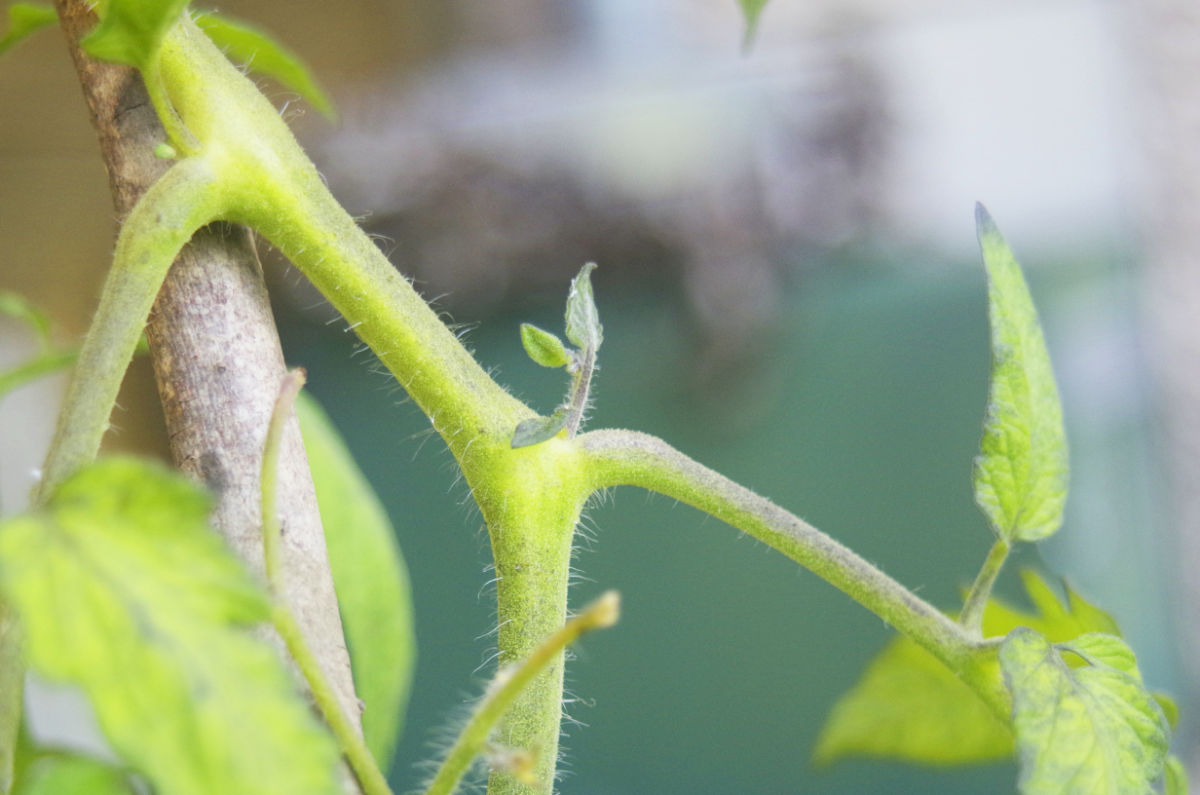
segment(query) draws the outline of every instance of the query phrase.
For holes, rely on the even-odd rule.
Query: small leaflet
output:
[[[594,353],[601,345],[603,338],[603,328],[599,320],[590,277],[591,272],[597,268],[596,263],[586,263],[572,282],[567,299],[566,318],[566,335],[569,341],[575,345],[585,354],[590,351]]]
[[[572,360],[571,354],[560,339],[554,334],[527,323],[523,323],[520,327],[521,340],[526,353],[534,362],[544,367],[553,368],[559,368],[568,365]]]

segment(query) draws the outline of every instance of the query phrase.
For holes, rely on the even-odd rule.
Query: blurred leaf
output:
[[[309,68],[298,55],[259,28],[214,12],[205,12],[196,16],[195,22],[231,60],[240,63],[256,73],[275,80],[288,89],[296,92],[327,118],[333,120],[337,115],[327,95],[316,81]]]
[[[25,322],[35,333],[40,345],[44,350],[49,344],[50,321],[48,316],[22,296],[16,293],[8,291],[0,291],[0,313]],[[0,47],[1,53],[4,47]]]
[[[838,700],[820,734],[813,758],[824,765],[849,756],[889,757],[930,764],[959,764],[983,762],[1008,757],[1013,751],[1012,732],[941,662],[908,638],[898,635],[871,661],[858,683]],[[985,637],[1003,637],[1018,626],[1032,627],[1055,640],[1068,640],[1088,632],[1117,632],[1113,618],[1067,587],[1068,607],[1063,605],[1043,579],[1031,569],[1021,573],[1027,594],[1038,612],[1028,613],[993,598],[984,609],[983,628]]]
[[[930,653],[906,637],[897,636],[869,664],[858,683],[837,701],[819,736],[813,761],[825,765],[846,756],[890,757],[932,764],[965,764],[1006,758],[1012,754],[1012,733],[970,689]]]
[[[763,10],[767,4],[768,0],[738,0],[745,19],[744,47],[748,48],[752,45],[757,32],[760,17]]]
[[[95,58],[143,68],[151,61],[167,31],[177,22],[187,5],[187,0],[107,0],[99,25],[81,41],[84,49]]]
[[[561,340],[556,335],[524,322],[520,327],[521,340],[527,355],[536,363],[544,367],[555,368],[563,367],[570,363],[572,357]]]
[[[0,38],[0,55],[2,55],[18,43],[38,30],[57,22],[57,14],[53,6],[46,4],[17,2],[8,7],[8,28]],[[11,293],[0,293],[0,301]]]
[[[1036,631],[1021,626],[1010,633],[1000,650],[1000,664],[1013,699],[1013,722],[1021,764],[1020,787],[1023,793],[1081,793],[1149,793],[1163,772],[1168,743],[1168,726],[1160,708],[1142,684],[1132,652],[1122,640],[1112,635],[1092,634],[1075,639],[1068,646],[1087,655],[1089,666],[1073,668],[1065,662],[1058,648]]]
[[[294,687],[294,681],[269,644],[251,635],[249,626],[268,618],[269,605],[262,591],[206,524],[210,501],[193,483],[160,466],[130,458],[111,458],[92,465],[65,481],[44,508],[0,523],[0,588],[21,617],[29,663],[49,680],[77,685],[85,692],[111,745],[129,764],[146,775],[159,791],[180,795],[272,793],[329,793],[336,790],[333,774],[339,753]]]
[[[306,392],[299,393],[296,406],[318,500],[341,616],[351,658],[355,688],[365,707],[362,720],[365,739],[379,766],[386,772],[402,728],[410,691],[416,650],[408,572],[387,513],[326,414]]]
[[[1158,703],[1164,714],[1167,720],[1169,726],[1173,731],[1178,723],[1179,714],[1178,707],[1174,700],[1169,694],[1159,691],[1153,691],[1152,695]]]
[[[975,460],[975,499],[999,536],[1007,540],[1035,541],[1050,535],[1061,525],[1067,487],[1067,448],[1059,398],[1050,361],[1034,304],[1019,266],[986,209],[977,204],[977,229],[987,273],[992,354],[991,382],[980,457]]]
[[[26,772],[14,795],[134,795],[135,791],[125,774],[109,765],[85,757],[66,754],[56,754],[52,756],[44,756],[34,762]]]
[[[566,410],[558,409],[549,417],[537,417],[525,420],[519,423],[516,428],[511,443],[512,449],[538,444],[556,436],[565,426],[567,419]]]
[[[1164,795],[1188,795],[1189,788],[1187,770],[1179,758],[1173,755],[1168,755],[1166,761]]]
[[[603,328],[599,321],[590,278],[591,273],[596,267],[595,263],[586,263],[572,282],[567,298],[566,321],[566,337],[583,352],[595,352],[601,345],[603,338]]]

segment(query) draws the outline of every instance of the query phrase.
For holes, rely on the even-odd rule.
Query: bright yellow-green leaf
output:
[[[296,406],[317,495],[341,616],[351,658],[356,691],[364,704],[363,729],[366,742],[381,767],[386,771],[400,733],[411,686],[416,650],[409,578],[392,526],[383,507],[328,417],[308,393],[300,392]]]
[[[197,15],[195,22],[230,59],[243,65],[256,73],[275,80],[286,88],[296,92],[327,118],[334,120],[336,113],[328,96],[316,81],[308,67],[298,55],[255,26],[210,12]]]
[[[44,508],[0,523],[0,590],[18,612],[24,630],[26,655],[33,668],[50,680],[78,685],[89,699],[112,748],[163,792],[174,795],[330,793],[336,791],[334,772],[339,754],[331,738],[318,724],[271,646],[251,633],[251,625],[267,619],[269,607],[264,593],[206,524],[210,501],[193,483],[159,465],[129,458],[113,458],[96,463],[65,481]]]
[[[1178,757],[1169,754],[1166,761],[1164,795],[1188,795],[1189,788],[1186,768]]]
[[[1150,793],[1163,772],[1168,743],[1168,725],[1158,704],[1141,683],[1132,652],[1122,640],[1112,635],[1093,634],[1080,637],[1063,646],[1056,646],[1031,628],[1019,627],[1009,634],[999,653],[1000,664],[1013,699],[1013,722],[1021,765],[1020,790],[1028,795],[1078,795]],[[1084,655],[1088,664],[1081,667],[1070,667],[1059,650],[1067,646]]]
[[[151,62],[167,32],[178,19],[188,4],[187,0],[107,0],[100,23],[82,42],[84,49],[95,58],[143,68]]]
[[[899,635],[870,663],[858,683],[837,702],[819,736],[814,759],[822,764],[853,756],[889,757],[930,764],[978,763],[1011,756],[1013,748],[1011,731],[981,702],[975,694],[934,657],[911,640]],[[1068,587],[1066,606],[1035,571],[1025,570],[1021,574],[1028,596],[1038,612],[1028,613],[994,599],[987,604],[983,618],[984,635],[1001,638],[1020,625],[1032,627],[1055,640],[1068,640],[1089,632],[1117,632],[1112,616],[1087,602]]]
[[[134,795],[135,791],[125,775],[111,766],[82,756],[56,754],[38,759],[26,771],[14,795]]]
[[[523,346],[528,356],[536,363],[544,367],[559,368],[568,365],[571,361],[571,355],[558,337],[531,324],[523,323],[520,327],[520,333]]]
[[[1061,524],[1067,489],[1067,448],[1058,393],[1038,317],[1021,269],[985,208],[977,206],[978,235],[987,272],[992,355],[990,390],[980,456],[976,459],[974,476],[975,498],[997,535],[1007,540],[1035,541],[1053,534]]]
[[[8,6],[8,28],[0,38],[0,56],[36,31],[53,24],[57,22],[57,15],[53,6],[47,4],[18,2]]]

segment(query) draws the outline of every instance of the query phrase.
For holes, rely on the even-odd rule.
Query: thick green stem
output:
[[[984,610],[992,591],[996,579],[1002,569],[1011,547],[1008,541],[999,537],[992,547],[964,602],[964,607],[958,623],[974,636],[982,637],[982,623]]]
[[[488,692],[450,750],[425,795],[450,795],[477,756],[486,748],[494,726],[520,694],[543,669],[561,658],[563,650],[586,632],[611,626],[616,622],[619,612],[619,598],[614,590],[604,594],[542,643],[516,669],[501,669],[490,686]],[[510,765],[509,773],[520,779],[525,779],[533,772],[527,767],[513,770]],[[536,761],[534,757],[520,756],[521,760],[531,763]]]
[[[976,688],[984,699],[1000,714],[1007,714],[1006,696],[1001,683],[981,671],[987,654],[961,626],[836,540],[761,496],[685,456],[658,438],[632,431],[604,430],[583,434],[577,440],[589,456],[596,489],[620,485],[635,485],[670,496],[715,516],[792,558],[848,595],[920,644]]]
[[[37,497],[42,500],[62,481],[80,467],[94,459],[104,435],[119,388],[142,333],[148,315],[172,261],[198,228],[210,222],[220,209],[212,190],[213,175],[205,159],[195,158],[180,162],[165,174],[136,205],[123,226],[116,247],[113,266],[106,280],[97,311],[79,354],[42,475]]]

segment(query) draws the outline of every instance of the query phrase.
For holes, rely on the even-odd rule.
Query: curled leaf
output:
[[[565,427],[567,420],[567,412],[563,409],[559,409],[549,417],[536,417],[525,420],[518,424],[514,432],[511,443],[513,449],[533,445],[546,441],[555,436]]]

